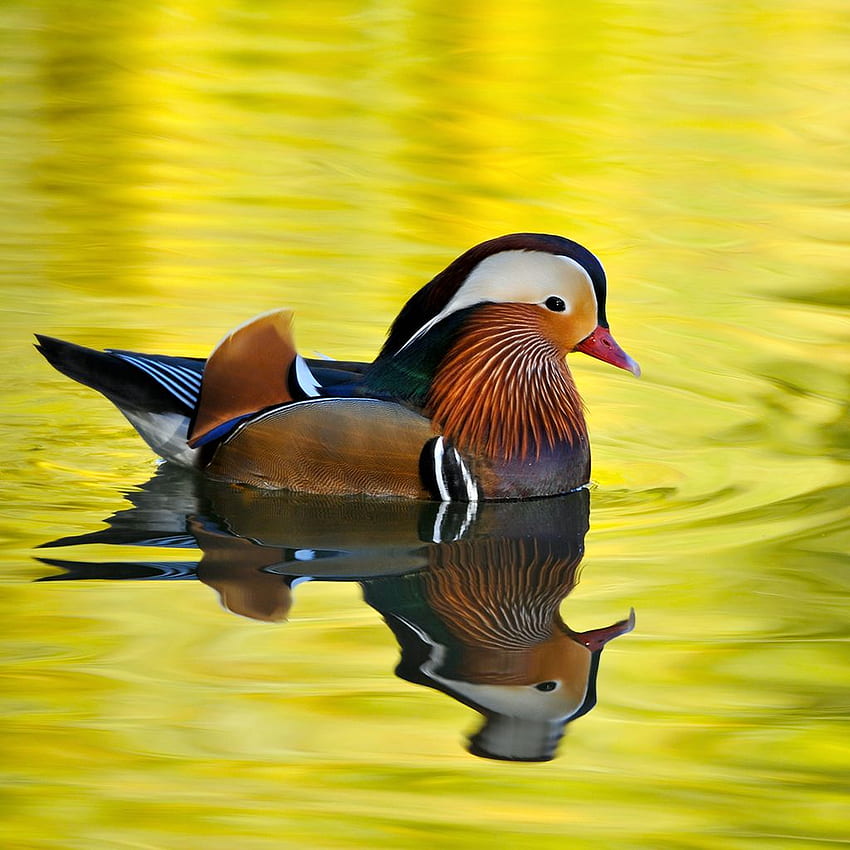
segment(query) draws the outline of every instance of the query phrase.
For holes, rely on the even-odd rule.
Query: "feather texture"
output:
[[[579,263],[587,272],[592,282],[597,298],[599,323],[607,328],[607,321],[605,317],[606,277],[603,267],[594,254],[577,242],[557,235],[532,233],[514,233],[488,240],[471,248],[461,255],[410,298],[392,325],[387,339],[381,353],[382,357],[395,354],[425,324],[436,316],[458,291],[478,264],[486,258],[505,251],[535,251],[568,257]]]
[[[272,406],[292,401],[293,396],[288,383],[290,369],[297,356],[292,333],[292,312],[285,310],[275,310],[261,315],[240,326],[226,336],[213,351],[205,365],[195,419],[189,431],[189,445],[196,448],[218,429],[233,421]]]
[[[210,476],[222,480],[246,483],[265,489],[282,489],[339,495],[344,494],[370,493],[418,498],[428,497],[420,481],[419,467],[421,447],[434,435],[428,420],[396,404],[369,399],[314,399],[273,408],[238,427],[217,449],[206,470]]]
[[[498,539],[469,542],[462,541],[446,545],[437,552],[426,576],[429,602],[456,636],[467,644],[516,650],[534,646],[550,637],[561,601],[575,586],[581,555],[581,549],[565,558],[561,552],[549,551],[546,542],[533,539]],[[533,566],[522,570],[516,569],[516,564]],[[503,569],[492,569],[490,564],[499,564]]]
[[[582,403],[565,360],[565,354],[546,334],[545,317],[535,305],[509,304],[490,304],[473,311],[436,373],[426,401],[426,412],[440,428],[445,436],[463,450],[493,458],[540,458],[541,451],[574,445],[587,436]]]

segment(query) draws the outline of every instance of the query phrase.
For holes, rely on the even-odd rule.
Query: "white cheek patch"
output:
[[[580,264],[568,257],[537,251],[506,251],[486,257],[476,266],[444,309],[421,327],[399,350],[399,353],[443,319],[455,312],[483,302],[545,304],[546,299],[552,296],[561,297],[567,308],[561,313],[572,314],[574,304],[590,296],[596,306],[596,297],[590,277]]]

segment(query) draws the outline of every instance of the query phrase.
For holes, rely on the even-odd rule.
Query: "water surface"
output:
[[[4,715],[2,844],[11,847],[478,847],[490,841],[543,847],[740,848],[830,847],[847,841],[847,593],[848,417],[846,9],[838,2],[669,5],[653,3],[479,5],[323,3],[313,11],[254,4],[6,3],[0,11],[2,250],[2,474]],[[583,563],[557,614],[577,634],[615,623],[635,608],[636,628],[605,647],[593,709],[569,724],[550,762],[518,763],[478,758],[467,749],[483,718],[443,690],[394,675],[401,647],[363,581],[312,580],[282,598],[282,573],[267,573],[275,591],[245,589],[228,576],[198,581],[197,564],[235,531],[173,481],[140,526],[176,539],[91,539],[40,550],[48,541],[109,531],[105,521],[149,493],[156,461],[106,401],[54,373],[30,347],[33,330],[95,346],[204,356],[228,328],[272,306],[292,306],[303,352],[368,359],[406,297],[464,249],[485,238],[519,229],[561,233],[590,246],[607,266],[611,329],[644,369],[641,381],[576,354],[569,360],[588,407],[595,469]],[[146,578],[33,581],[69,574],[36,558],[114,565],[149,564]],[[405,552],[425,544],[419,519],[406,527]]]

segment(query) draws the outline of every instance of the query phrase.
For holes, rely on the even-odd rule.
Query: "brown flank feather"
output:
[[[512,304],[487,304],[472,315],[464,331],[447,354],[434,377],[426,403],[426,412],[458,448],[493,458],[539,458],[541,451],[566,444],[572,446],[586,433],[582,402],[565,361],[566,353],[547,334],[546,317],[536,305]]]

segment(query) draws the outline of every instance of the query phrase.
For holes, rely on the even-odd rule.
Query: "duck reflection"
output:
[[[483,726],[469,739],[469,752],[482,757],[521,761],[551,760],[568,725],[594,707],[601,651],[608,641],[634,628],[634,613],[612,625],[583,632],[572,630],[559,615],[562,602],[576,585],[588,525],[589,495],[585,489],[565,496],[520,502],[446,503],[306,496],[238,489],[203,481],[166,469],[128,498],[134,507],[111,516],[107,530],[51,541],[45,547],[111,544],[201,549],[201,561],[85,562],[43,558],[42,562],[62,568],[64,573],[44,577],[41,581],[88,579],[198,579],[215,590],[228,610],[254,619],[277,622],[289,617],[296,585],[305,581],[359,581],[366,602],[381,614],[400,645],[401,656],[395,672],[405,680],[441,691],[484,715]]]

